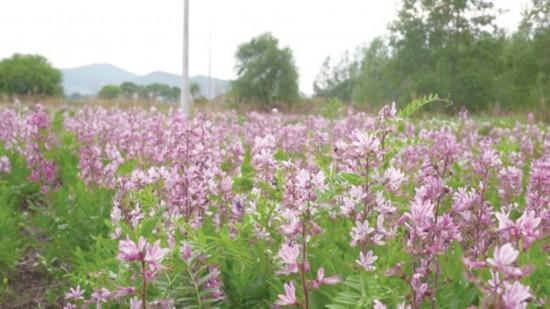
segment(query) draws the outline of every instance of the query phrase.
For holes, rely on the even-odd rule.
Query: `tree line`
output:
[[[454,108],[466,107],[474,112],[491,109],[510,110],[549,108],[550,80],[550,0],[532,0],[523,12],[520,25],[511,33],[506,32],[496,24],[496,18],[503,13],[491,0],[402,0],[396,19],[388,26],[389,35],[375,39],[365,46],[359,47],[353,54],[346,52],[337,62],[327,57],[313,85],[314,97],[338,100],[355,105],[376,107],[392,101],[403,104],[429,93],[436,93],[455,103]],[[302,100],[298,85],[298,73],[291,48],[279,46],[279,40],[269,33],[264,33],[239,46],[235,54],[236,62],[235,69],[237,77],[232,83],[228,95],[232,100],[265,109],[278,104],[292,104]],[[51,67],[46,58],[38,55],[16,55],[0,62],[0,93],[62,96],[61,72]],[[141,86],[128,82],[119,85],[107,85],[98,92],[99,97],[109,99],[122,97],[151,99],[160,97],[168,101],[176,101],[180,94],[180,88],[159,84]],[[199,84],[192,84],[191,94],[195,100],[200,99]]]
[[[348,52],[336,63],[327,58],[314,83],[315,97],[335,98],[357,104],[379,105],[393,101],[404,104],[417,96],[429,93],[437,93],[453,101],[456,109],[464,106],[473,111],[486,110],[490,108],[503,110],[534,109],[540,107],[549,108],[550,84],[550,0],[532,0],[529,6],[522,14],[522,20],[518,28],[511,35],[498,27],[495,21],[498,15],[503,13],[489,0],[403,0],[397,18],[389,26],[390,35],[377,38],[351,56]]]
[[[111,100],[119,98],[132,99],[150,100],[168,102],[175,102],[179,100],[181,92],[180,88],[159,83],[155,83],[147,85],[139,85],[132,82],[124,82],[119,85],[106,85],[101,88],[97,95],[99,98]],[[193,81],[190,86],[190,93],[193,100],[206,100],[200,93],[201,89],[199,84]]]

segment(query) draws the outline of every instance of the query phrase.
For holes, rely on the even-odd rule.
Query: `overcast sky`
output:
[[[110,63],[139,74],[144,74],[154,71],[180,72],[181,65],[183,0],[0,0],[0,58],[8,57],[14,53],[36,53],[44,55],[59,69],[95,63]],[[234,78],[234,55],[238,45],[263,32],[270,31],[278,38],[283,46],[289,46],[293,51],[300,75],[300,89],[309,95],[312,91],[312,83],[327,55],[337,59],[346,50],[353,51],[359,45],[387,32],[387,24],[394,19],[399,1],[395,0],[269,0],[190,0],[190,75],[208,74],[209,33],[211,33],[212,63],[212,76],[227,79]],[[498,23],[509,30],[514,30],[520,19],[520,12],[529,0],[495,0],[496,5],[509,11],[499,18]]]

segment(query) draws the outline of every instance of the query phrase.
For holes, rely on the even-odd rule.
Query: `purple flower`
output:
[[[402,184],[406,179],[405,175],[398,169],[397,169],[393,167],[389,167],[384,173],[383,179],[387,190],[391,192],[397,192],[401,186]]]
[[[133,287],[118,287],[117,290],[113,291],[110,296],[110,299],[117,299],[122,298],[129,295],[133,294],[135,292],[135,288]]]
[[[321,285],[333,285],[337,284],[341,282],[340,278],[336,276],[326,277],[325,276],[324,268],[319,268],[318,270],[316,279],[312,282],[312,286],[314,289],[318,289]]]
[[[143,258],[144,252],[146,245],[146,240],[141,236],[137,244],[128,238],[125,240],[121,240],[119,243],[119,254],[116,256],[119,260],[128,262],[137,261]]]
[[[144,260],[148,265],[149,269],[154,272],[160,269],[160,263],[163,259],[164,257],[169,251],[168,249],[160,247],[160,242],[158,239],[152,246],[150,245],[147,246],[146,253],[144,259]]]
[[[379,153],[380,147],[380,143],[379,139],[372,135],[366,132],[356,130],[352,132],[352,143],[351,143],[354,148],[354,152],[359,156],[364,157],[369,154],[375,154]]]
[[[183,243],[182,248],[181,246],[180,253],[181,257],[183,260],[188,262],[192,257],[193,253],[192,251],[192,247],[188,244],[187,243]]]
[[[526,301],[532,296],[529,292],[529,287],[524,286],[520,283],[516,281],[512,284],[508,283],[509,282],[504,282],[504,293],[502,299],[506,309],[526,308],[527,306]]]
[[[411,285],[416,293],[416,297],[415,302],[420,305],[425,294],[428,289],[428,285],[427,284],[422,282],[421,280],[423,277],[423,275],[419,273],[414,273],[411,281]]]
[[[516,260],[518,256],[518,251],[514,249],[510,242],[500,247],[496,247],[493,252],[493,258],[487,258],[487,263],[502,271],[508,268],[508,266]]]
[[[11,165],[8,157],[6,156],[1,156],[0,159],[0,173],[10,173],[11,169]]]
[[[294,282],[290,281],[292,282],[286,283],[284,284],[284,288],[285,294],[280,294],[278,295],[278,299],[276,302],[277,305],[283,306],[287,306],[296,305],[297,301],[295,293],[295,287]]]
[[[86,291],[81,289],[79,285],[75,288],[70,288],[68,292],[65,294],[65,299],[80,300],[84,299],[83,294]]]
[[[358,260],[356,260],[356,263],[362,267],[368,272],[374,271],[377,267],[373,266],[374,262],[378,259],[378,257],[373,255],[373,253],[370,249],[366,254],[362,251],[361,250],[360,255]]]
[[[375,228],[373,228],[369,226],[369,222],[366,220],[361,223],[360,221],[356,222],[356,226],[352,228],[352,230],[350,233],[352,238],[351,245],[351,246],[355,247],[358,243],[363,243],[367,241],[368,235],[375,231]]]
[[[373,309],[386,309],[387,307],[377,299],[374,300]]]
[[[410,211],[404,214],[400,221],[407,219],[413,224],[406,223],[407,227],[418,235],[421,236],[427,236],[427,230],[432,226],[432,222],[434,218],[434,207],[433,203],[429,201],[416,198],[410,206]]]
[[[536,213],[534,211],[526,210],[522,215],[517,221],[516,224],[517,228],[524,239],[524,249],[527,249],[532,243],[534,241],[539,238],[540,234],[538,228],[541,222],[541,217],[536,217]]]
[[[96,290],[91,294],[91,298],[90,301],[96,304],[96,306],[100,308],[102,306],[99,304],[106,302],[110,299],[111,294],[109,290],[105,288],[101,288]]]
[[[130,303],[130,309],[141,309],[142,307],[142,300],[136,297],[132,297],[130,300],[129,305]]]
[[[281,259],[286,265],[285,270],[284,268],[283,273],[287,274],[294,273],[298,272],[298,268],[297,259],[299,255],[300,247],[296,244],[289,245],[284,243],[278,253],[278,255]]]

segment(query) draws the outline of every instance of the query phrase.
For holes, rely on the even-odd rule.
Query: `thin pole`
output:
[[[181,105],[182,111],[185,115],[189,115],[191,102],[190,103],[189,84],[189,0],[184,0],[183,25],[183,63],[182,70],[181,93]]]

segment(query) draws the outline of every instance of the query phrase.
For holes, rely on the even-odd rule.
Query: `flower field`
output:
[[[379,308],[545,308],[550,301],[550,133],[547,125],[534,122],[530,116],[519,119],[476,119],[464,112],[452,119],[413,120],[406,109],[399,111],[387,105],[376,116],[351,112],[338,118],[270,113],[199,113],[189,119],[176,111],[91,108],[54,110],[37,106],[0,109],[0,305],[16,307],[17,293],[26,293],[18,279],[29,258],[48,280],[43,295],[50,305],[68,308]]]

